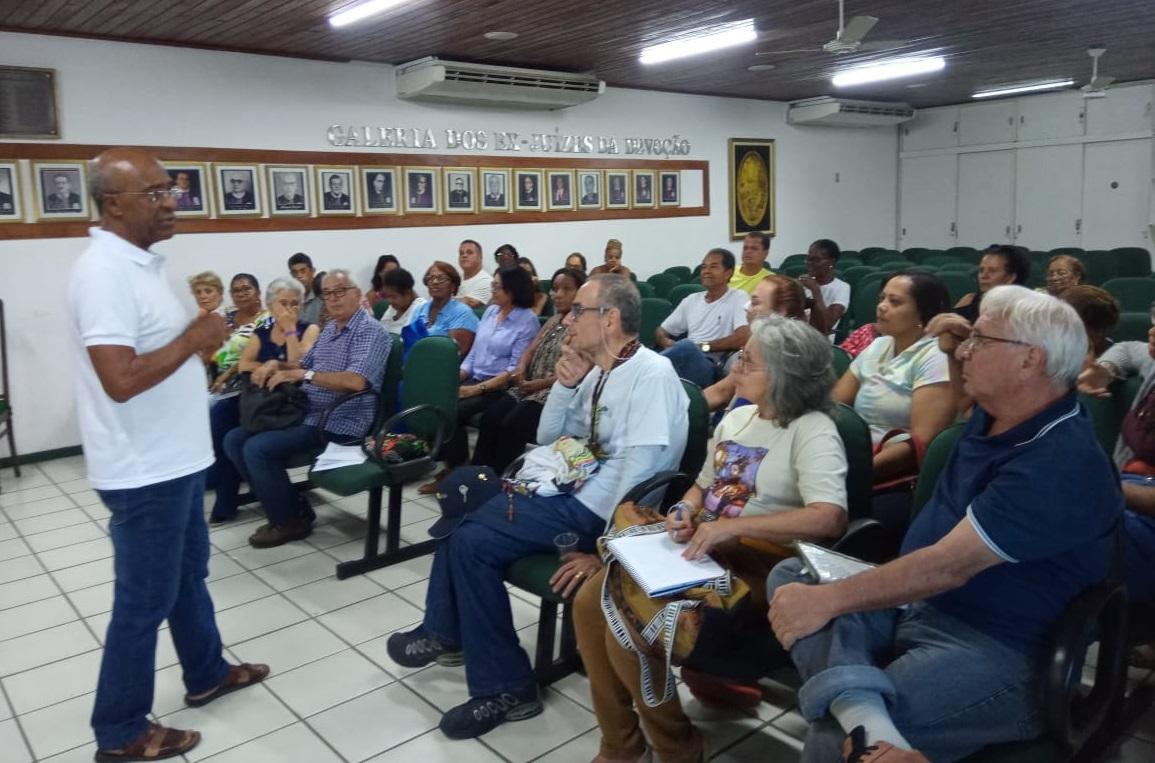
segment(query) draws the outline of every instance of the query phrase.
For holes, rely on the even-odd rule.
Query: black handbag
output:
[[[240,425],[249,432],[259,432],[289,428],[301,424],[305,419],[309,409],[309,398],[300,385],[284,381],[272,390],[248,383],[242,390],[239,396],[239,415]]]

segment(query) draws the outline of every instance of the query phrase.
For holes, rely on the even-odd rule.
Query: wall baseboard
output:
[[[82,447],[78,445],[24,454],[13,457],[0,458],[0,468],[10,468],[17,465],[22,465],[53,460],[82,454]]]

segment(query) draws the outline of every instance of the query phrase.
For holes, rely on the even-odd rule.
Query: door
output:
[[[953,155],[904,158],[900,163],[900,211],[899,248],[921,247],[942,249],[954,246],[957,170],[957,158]]]
[[[1150,192],[1152,173],[1152,147],[1150,138],[1087,144],[1084,156],[1082,241],[1085,249],[1105,249],[1128,246],[1150,247],[1150,234],[1148,228],[1150,212]]]
[[[1014,150],[960,154],[958,164],[958,241],[960,245],[972,246],[980,250],[990,244],[1010,242],[1013,235],[1012,223],[1014,218]]]
[[[1082,196],[1083,146],[1078,144],[1019,149],[1016,153],[1015,211],[1016,224],[1014,240],[1016,244],[1038,251],[1047,251],[1054,248],[1080,245],[1079,221],[1082,216]]]

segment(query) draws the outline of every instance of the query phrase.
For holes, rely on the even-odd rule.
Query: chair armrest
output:
[[[503,480],[513,479],[524,463],[525,455],[519,456],[507,466],[502,475]]]
[[[342,405],[352,400],[363,396],[370,395],[376,396],[378,393],[369,386],[360,391],[343,395],[335,400],[321,411],[320,417],[316,425],[317,430],[323,435],[328,421],[333,412]],[[366,429],[372,426],[371,420]]]
[[[1070,602],[1053,628],[1049,662],[1043,666],[1043,712],[1048,734],[1066,750],[1078,750],[1100,728],[1116,700],[1125,687],[1127,644],[1126,638],[1128,597],[1123,586],[1117,582],[1105,581],[1086,589]],[[1088,646],[1097,639],[1099,644],[1093,685],[1088,693],[1082,684],[1082,671]]]
[[[870,518],[860,518],[849,522],[845,533],[830,546],[832,550],[876,564],[884,563],[896,557],[898,550],[896,541],[882,523]]]
[[[659,489],[670,485],[676,482],[689,482],[692,478],[686,474],[676,471],[665,471],[656,474],[631,488],[622,498],[621,502],[632,502],[637,503]],[[664,506],[662,511],[664,515]]]
[[[385,421],[374,436],[371,448],[362,446],[369,458],[376,463],[383,466],[391,466],[386,462],[381,460],[379,456],[384,437],[392,431],[397,424],[403,422],[416,414],[432,411],[437,416],[437,428],[435,432],[434,440],[430,445],[430,457],[434,456],[439,451],[452,428],[454,423],[443,410],[432,404],[421,404],[395,414]]]

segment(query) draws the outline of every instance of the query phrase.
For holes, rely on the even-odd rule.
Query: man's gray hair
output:
[[[92,159],[87,164],[87,188],[98,213],[103,211],[104,196],[108,186],[108,174],[97,159]]]
[[[304,295],[304,289],[302,285],[294,279],[285,277],[278,277],[269,283],[266,289],[265,296],[265,307],[270,307],[280,293],[284,291],[290,291],[299,299],[303,299]]]
[[[798,418],[812,411],[828,411],[832,408],[831,391],[836,381],[833,366],[832,346],[827,338],[804,321],[772,315],[754,321],[751,325],[751,336],[760,351],[769,380],[766,402],[774,413],[777,423],[784,428]]]
[[[639,292],[629,278],[618,274],[599,274],[588,279],[599,283],[599,298],[601,307],[618,309],[622,331],[626,336],[637,337],[641,326],[641,298]]]
[[[351,287],[358,288],[356,282],[348,269],[338,268],[327,271],[323,280],[325,280],[337,276],[344,278]]]
[[[1042,349],[1045,354],[1047,375],[1057,389],[1068,390],[1073,387],[1082,368],[1089,346],[1086,330],[1076,311],[1068,304],[1054,297],[1017,285],[1001,285],[993,288],[984,294],[980,306],[980,315],[999,322],[1005,327],[1007,338],[1023,342]]]

